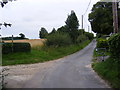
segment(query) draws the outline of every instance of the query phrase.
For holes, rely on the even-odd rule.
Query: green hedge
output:
[[[17,52],[30,52],[31,51],[31,47],[29,43],[12,43],[14,44],[10,43],[3,43],[2,48],[2,53],[5,54],[11,53],[14,52],[14,53]],[[13,45],[13,49],[12,47]]]
[[[78,35],[77,42],[77,43],[81,43],[87,40],[88,38],[84,35],[80,35],[79,37]]]
[[[108,51],[109,47],[108,42],[106,39],[100,38],[98,39],[97,40],[97,48],[106,48]]]
[[[72,43],[71,39],[69,35],[65,33],[55,33],[48,35],[46,45],[49,46],[53,46],[57,47],[66,46],[70,45]]]
[[[115,34],[110,37],[108,41],[110,52],[112,57],[119,58],[120,58],[120,33],[116,34]]]
[[[94,36],[92,33],[86,32],[85,32],[85,36],[90,40],[91,40],[95,37]]]

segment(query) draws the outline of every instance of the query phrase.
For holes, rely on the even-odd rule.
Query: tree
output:
[[[43,27],[42,27],[40,32],[39,33],[39,37],[42,38],[46,38],[48,34],[47,30]]]
[[[22,33],[18,34],[20,35],[20,39],[24,39],[25,37],[26,36]]]
[[[63,26],[57,29],[57,32],[62,33],[60,32],[65,33],[69,33],[69,31],[66,25],[64,26]]]
[[[94,32],[98,34],[101,34],[108,35],[113,32],[113,22],[112,7],[112,3],[110,2],[99,2],[97,3],[93,6],[92,11],[89,15],[89,20],[91,24],[92,30]],[[118,13],[119,18],[120,18],[120,14]],[[119,22],[120,24],[120,21]]]
[[[77,17],[74,11],[72,10],[70,15],[68,15],[68,17],[66,21],[65,20],[66,25],[66,29],[68,29],[68,30],[73,42],[75,42],[78,36],[78,32],[79,22]]]
[[[54,27],[51,33],[48,34],[53,34],[57,32]]]
[[[85,32],[85,30],[83,29],[79,29],[78,32],[79,35],[83,35]]]
[[[79,25],[79,22],[77,17],[74,11],[72,10],[70,15],[68,15],[68,17],[66,21],[65,20],[66,25],[69,30],[73,30],[78,29]]]

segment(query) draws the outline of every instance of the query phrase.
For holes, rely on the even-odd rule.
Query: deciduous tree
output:
[[[108,35],[113,32],[113,22],[112,7],[112,3],[110,2],[99,2],[97,3],[93,6],[92,11],[89,15],[89,20],[91,24],[92,28],[92,31],[98,34],[103,34]],[[118,18],[120,19],[120,12],[119,12],[118,13]],[[118,10],[118,11],[120,10],[120,9]],[[120,24],[120,20],[119,21]]]
[[[39,37],[43,39],[44,38],[46,38],[48,34],[47,30],[43,27],[42,27],[39,33]]]

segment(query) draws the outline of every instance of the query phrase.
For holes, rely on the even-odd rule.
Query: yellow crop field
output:
[[[45,39],[30,39],[28,40],[13,40],[13,42],[26,42],[30,43],[31,47],[43,46],[45,41]],[[12,40],[6,40],[3,42],[12,42]]]

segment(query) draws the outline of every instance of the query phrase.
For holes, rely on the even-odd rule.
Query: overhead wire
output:
[[[90,0],[86,9],[85,13],[83,15],[83,20],[85,21],[86,25],[84,28],[90,27],[89,26],[89,25],[85,19],[84,17],[88,10],[90,6],[91,2],[91,0]]]
[[[90,0],[86,10],[84,14],[83,14],[84,16],[87,12],[91,3],[91,0]]]

